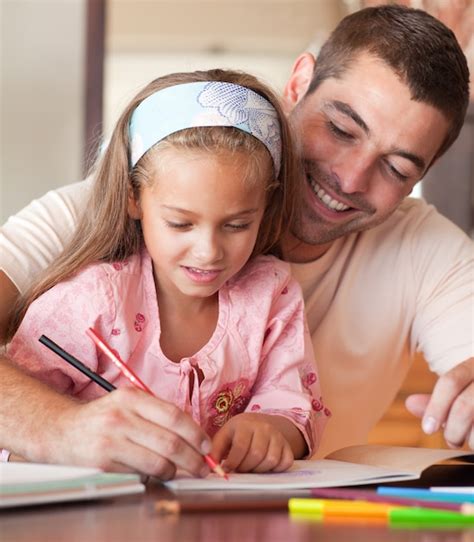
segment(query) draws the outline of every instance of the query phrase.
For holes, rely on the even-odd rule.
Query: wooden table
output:
[[[154,502],[160,498],[169,497],[172,493],[157,484],[151,484],[144,495],[123,497],[95,502],[67,503],[37,507],[12,509],[0,512],[0,542],[93,542],[97,541],[118,542],[148,541],[159,542],[316,542],[383,542],[387,541],[414,542],[474,542],[474,529],[412,530],[390,528],[382,524],[363,523],[335,524],[293,520],[285,510],[265,511],[213,512],[160,516],[154,510]],[[434,466],[419,480],[414,483],[392,484],[425,487],[431,485],[474,485],[474,465],[462,466]]]

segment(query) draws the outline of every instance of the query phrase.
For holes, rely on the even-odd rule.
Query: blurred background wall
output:
[[[217,67],[240,69],[251,72],[269,82],[278,90],[282,88],[297,55],[301,52],[314,40],[320,44],[334,26],[347,11],[344,1],[336,0],[159,0],[137,2],[133,0],[109,0],[108,7],[106,43],[107,47],[105,78],[105,130],[109,130],[117,113],[134,92],[155,77],[172,71],[202,69]]]
[[[94,136],[109,132],[120,111],[137,90],[152,79],[167,72],[220,66],[244,69],[255,73],[280,89],[290,70],[294,58],[316,36],[322,39],[347,10],[343,1],[336,0],[15,0],[0,0],[0,85],[1,143],[0,168],[0,222],[49,189],[80,180],[84,173],[85,134],[92,135],[86,128],[86,85],[99,86],[99,81],[87,81],[87,11],[96,17],[99,4],[105,4],[105,46],[103,92],[103,126],[98,123],[92,131]]]
[[[152,79],[167,72],[218,67],[242,69],[256,74],[280,91],[289,74],[295,57],[309,46],[316,51],[332,29],[345,14],[375,2],[371,0],[0,0],[0,113],[1,117],[0,192],[0,223],[44,191],[82,179],[96,139],[109,134],[119,113],[135,92]],[[472,231],[474,200],[472,169],[473,112],[471,108],[469,125],[453,150],[429,176],[438,178],[424,183],[424,193],[445,213],[467,231]],[[399,0],[431,11],[456,29],[472,63],[474,43],[472,36],[473,7],[471,0]],[[446,174],[450,177],[451,197],[446,198]]]
[[[80,178],[84,144],[83,140],[84,90],[85,11],[86,0],[0,0],[0,223],[35,197],[54,187],[60,186]]]

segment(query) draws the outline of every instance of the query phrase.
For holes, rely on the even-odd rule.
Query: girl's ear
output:
[[[130,187],[128,195],[128,214],[131,219],[135,220],[139,220],[143,217],[142,216],[140,205],[133,193],[133,191]]]
[[[289,79],[283,91],[285,112],[288,114],[305,95],[311,83],[316,61],[312,54],[307,52],[300,55],[296,60]]]

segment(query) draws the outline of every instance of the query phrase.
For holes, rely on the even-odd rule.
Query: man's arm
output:
[[[445,440],[449,446],[454,448],[463,446],[465,444],[474,451],[474,358],[468,359],[438,378],[431,395],[417,394],[409,396],[406,401],[406,407],[414,415],[422,418],[422,427],[425,433],[431,434],[443,428]]]
[[[416,312],[411,329],[412,349],[422,352],[432,371],[440,375],[430,396],[417,394],[409,397],[406,403],[407,409],[422,419],[422,429],[429,435],[443,428],[446,444],[453,447],[468,445],[474,450],[472,430],[474,418],[474,363],[473,322],[474,286],[473,281],[474,259],[474,243],[468,236],[448,220],[429,206],[423,211],[424,204],[420,203],[418,216],[416,216],[410,249],[414,279],[416,284]]]

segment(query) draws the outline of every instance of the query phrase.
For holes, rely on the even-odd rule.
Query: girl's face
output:
[[[249,182],[244,179],[248,159],[245,155],[233,154],[214,155],[206,151],[188,151],[165,149],[159,153],[159,166],[151,184],[142,188],[139,203],[131,199],[129,213],[134,218],[140,218],[146,247],[153,261],[155,279],[158,292],[193,298],[202,298],[213,296],[225,282],[238,272],[248,260],[254,247],[265,206],[265,181]]]

